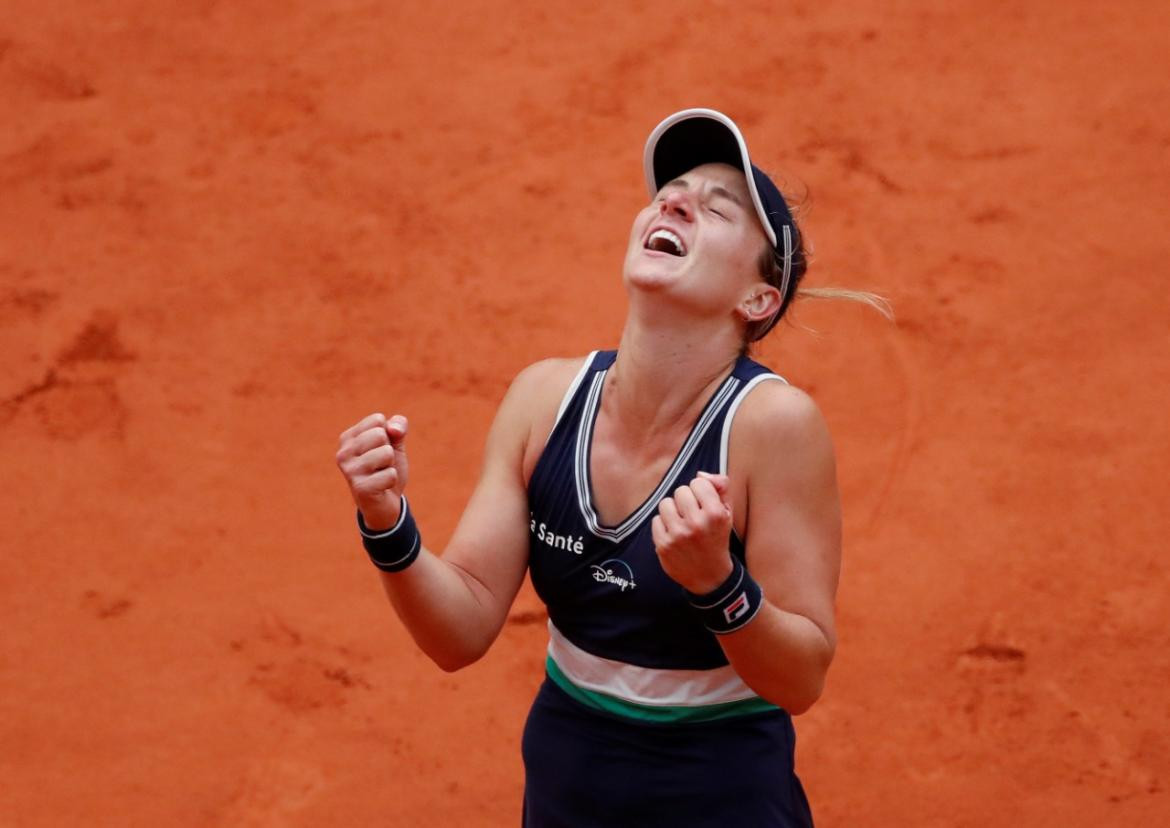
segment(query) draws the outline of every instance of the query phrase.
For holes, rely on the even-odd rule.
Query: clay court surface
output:
[[[428,546],[442,549],[476,477],[485,429],[511,377],[533,360],[615,346],[625,310],[619,272],[631,219],[644,201],[640,146],[658,119],[684,106],[715,106],[739,120],[760,163],[806,200],[803,224],[817,251],[807,284],[878,289],[894,302],[896,324],[852,304],[804,302],[760,351],[760,358],[816,397],[834,431],[846,518],[838,653],[824,698],[798,721],[798,766],[820,826],[1149,826],[1170,824],[1170,581],[1166,561],[1170,451],[1170,66],[1165,5],[1154,2],[892,2],[508,4],[201,2],[0,2],[0,607],[0,826],[518,826],[521,789],[520,728],[543,669],[544,614],[527,586],[489,656],[456,675],[437,670],[402,632],[357,541],[350,501],[333,459],[338,433],[374,409],[411,417],[411,499]]]

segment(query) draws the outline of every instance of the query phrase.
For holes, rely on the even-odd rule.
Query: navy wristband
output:
[[[733,571],[719,587],[702,596],[686,591],[688,602],[699,612],[706,629],[718,635],[725,634],[738,630],[752,620],[763,604],[762,588],[753,580],[740,559],[732,555]]]
[[[391,529],[378,532],[371,530],[366,526],[359,509],[357,516],[358,527],[362,537],[363,545],[375,567],[386,572],[399,572],[410,566],[417,558],[421,550],[421,537],[403,494],[400,501],[401,511],[397,522]]]

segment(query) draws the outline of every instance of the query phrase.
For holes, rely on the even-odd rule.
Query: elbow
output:
[[[809,711],[824,693],[828,665],[824,664],[821,668],[809,671],[796,683],[785,683],[783,687],[775,687],[771,696],[760,693],[760,695],[782,708],[792,716],[799,716]]]
[[[806,679],[800,687],[796,688],[787,704],[782,705],[793,717],[807,712],[820,699],[824,692],[828,669],[832,658],[832,651],[826,653],[816,669],[810,672]]]
[[[814,670],[811,670],[804,685],[796,695],[793,706],[785,708],[793,715],[800,715],[808,711],[823,695],[826,684],[828,671],[834,655],[834,647],[830,645],[821,653]]]
[[[438,668],[447,673],[454,673],[479,661],[487,652],[493,641],[492,637],[466,628],[455,630],[443,628],[410,629],[415,644]]]
[[[774,704],[793,716],[798,716],[808,711],[821,697],[824,687],[824,674],[811,678],[797,686],[787,682],[780,685],[764,686],[747,683],[762,698]]]
[[[454,658],[441,656],[436,657],[432,655],[432,661],[442,670],[447,673],[454,673],[474,663],[475,659]]]
[[[473,664],[482,658],[488,648],[472,647],[458,649],[450,649],[438,651],[427,651],[427,655],[440,669],[447,673],[454,673]]]
[[[819,699],[823,692],[823,680],[814,688],[809,688],[789,699],[787,704],[783,705],[784,709],[792,716],[798,716],[803,714],[809,710]]]

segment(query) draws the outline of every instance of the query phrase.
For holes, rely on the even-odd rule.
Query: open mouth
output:
[[[644,245],[645,249],[661,252],[680,257],[686,256],[687,252],[681,238],[671,231],[664,228],[659,228],[650,233]]]

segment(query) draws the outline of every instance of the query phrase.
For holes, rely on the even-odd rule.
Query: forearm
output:
[[[805,712],[820,697],[834,648],[826,633],[807,617],[780,609],[765,600],[754,619],[738,630],[722,635],[718,639],[732,666],[749,687],[759,695],[795,715]]]
[[[399,573],[380,572],[383,588],[399,617],[419,647],[441,668],[448,671],[457,670],[478,660],[487,650],[499,631],[503,616],[487,589],[463,569],[436,556],[424,547],[416,561]]]
[[[520,373],[501,403],[487,440],[482,475],[441,558],[424,548],[404,496],[408,467],[405,446],[407,422],[400,414],[389,418],[376,412],[342,433],[336,458],[359,513],[359,529],[365,549],[379,571],[386,594],[410,634],[423,651],[444,670],[454,671],[475,661],[485,653],[500,632],[527,570],[530,517],[523,463],[534,410],[554,412],[560,397],[549,391],[548,372],[577,368],[558,363],[541,363]]]

